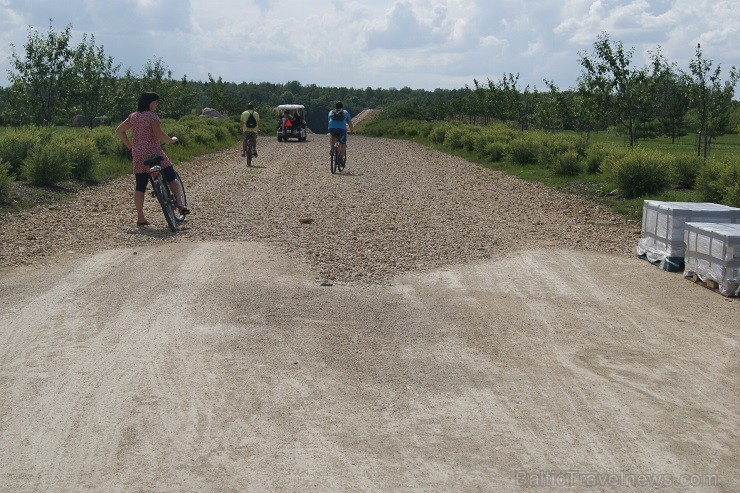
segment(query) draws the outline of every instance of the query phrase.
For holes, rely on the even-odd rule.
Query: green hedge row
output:
[[[131,164],[127,149],[117,137],[113,127],[98,127],[93,129],[24,127],[16,129],[3,129],[0,134],[0,201],[7,201],[11,182],[15,180],[25,180],[35,186],[51,186],[70,180],[89,182],[129,172]],[[232,121],[189,116],[179,120],[162,120],[162,127],[165,132],[178,137],[179,145],[168,149],[168,155],[175,161],[188,159],[194,156],[232,145],[240,135],[239,127]]]
[[[13,176],[10,170],[10,163],[5,162],[0,159],[0,204],[8,203],[10,199],[10,195],[12,184],[14,180]]]
[[[517,166],[540,166],[559,176],[574,177],[584,174],[600,174],[620,190],[623,197],[629,199],[658,194],[670,190],[698,190],[703,200],[740,207],[740,156],[715,160],[711,158],[706,162],[698,156],[603,144],[590,144],[578,135],[535,131],[520,132],[502,124],[483,126],[454,122],[387,119],[377,118],[363,124],[361,131],[364,135],[424,139],[432,144],[453,151],[467,152],[484,161],[493,163],[505,161]]]

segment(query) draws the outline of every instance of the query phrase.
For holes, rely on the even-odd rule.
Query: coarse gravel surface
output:
[[[2,216],[0,224],[0,268],[33,263],[61,253],[89,253],[108,248],[135,247],[175,242],[222,241],[261,241],[301,256],[315,269],[317,278],[354,283],[383,283],[400,273],[501,256],[524,249],[561,248],[630,255],[639,238],[639,226],[587,199],[522,180],[407,141],[350,135],[347,168],[340,174],[329,173],[328,146],[325,135],[311,134],[307,142],[280,142],[261,136],[254,168],[247,168],[236,147],[178,164],[193,214],[178,233],[169,232],[154,197],[148,197],[144,209],[152,226],[137,228],[132,197],[133,179],[129,176],[80,190],[73,200]]]
[[[650,265],[633,255],[640,227],[580,197],[531,184],[406,141],[350,136],[348,168],[338,176],[329,173],[327,136],[313,135],[304,144],[261,137],[256,168],[247,168],[236,147],[176,165],[186,185],[192,213],[181,231],[170,233],[153,197],[146,200],[149,227],[136,228],[131,176],[79,191],[71,200],[0,218],[0,491],[247,491],[584,491],[624,492],[643,486],[664,491],[740,492],[737,455],[739,414],[737,301]]]

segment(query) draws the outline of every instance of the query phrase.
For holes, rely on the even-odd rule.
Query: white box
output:
[[[685,224],[685,242],[687,246],[685,254],[685,264],[684,277],[691,277],[695,274],[703,281],[713,281],[717,283],[720,292],[726,296],[740,296],[740,224],[695,223],[691,222]]]
[[[638,255],[647,257],[650,262],[663,262],[668,259],[683,261],[686,248],[684,237],[684,225],[688,222],[735,224],[740,224],[740,208],[711,203],[675,202],[667,202],[651,200],[645,200],[643,205],[642,232],[636,251]]]

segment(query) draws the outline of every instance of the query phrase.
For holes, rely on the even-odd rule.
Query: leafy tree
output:
[[[548,88],[548,92],[540,94],[535,111],[535,119],[539,126],[547,132],[553,131],[562,127],[563,121],[561,110],[562,108],[560,101],[560,92],[557,85],[553,82],[549,81],[545,79],[544,82]]]
[[[220,76],[218,80],[214,80],[210,72],[208,75],[207,96],[206,105],[222,113],[242,114],[245,104],[240,103],[239,98],[229,92],[229,86],[233,86],[233,84],[225,83]]]
[[[172,72],[161,58],[147,60],[143,68],[143,73],[139,81],[129,72],[127,72],[129,79],[126,85],[126,91],[132,91],[131,96],[135,102],[141,92],[148,91],[156,92],[160,96],[161,102],[159,110],[160,115],[165,118],[178,118],[190,113],[198,105],[195,87],[191,87],[185,75],[180,81],[173,79]]]
[[[706,159],[709,153],[708,149],[712,136],[722,134],[728,131],[735,85],[737,84],[740,74],[734,66],[730,70],[729,79],[723,83],[721,79],[721,66],[719,65],[713,70],[713,61],[704,59],[699,43],[697,45],[696,54],[694,59],[690,62],[690,74],[687,74],[691,107],[697,113],[699,126],[699,138],[697,142],[697,155],[702,155]]]
[[[195,87],[188,81],[187,76],[184,76],[177,84],[173,84],[171,93],[170,93],[172,113],[174,118],[179,118],[188,114],[195,112],[198,106],[198,94]]]
[[[474,84],[478,110],[481,115],[482,115],[484,124],[488,124],[495,118],[494,91],[485,87],[474,78]],[[489,88],[490,86],[490,79],[489,81]]]
[[[652,62],[652,72],[651,77],[653,88],[655,112],[660,123],[664,134],[670,136],[673,144],[677,136],[685,135],[685,121],[689,106],[688,90],[683,78],[676,68],[676,63],[669,64],[661,54],[659,49],[651,54]]]
[[[580,82],[577,92],[572,93],[569,98],[572,105],[570,105],[573,128],[583,134],[587,142],[591,133],[599,127],[599,115],[604,115],[600,111],[598,101],[593,95],[583,82]]]
[[[489,81],[489,87],[491,102],[490,106],[493,110],[494,116],[502,121],[516,121],[520,129],[524,130],[528,128],[532,120],[534,111],[534,102],[536,98],[530,91],[528,84],[522,92],[518,87],[519,75],[520,74],[504,74],[498,82]]]
[[[29,29],[29,37],[24,47],[24,57],[19,56],[12,44],[11,63],[16,72],[9,72],[9,79],[13,88],[16,102],[21,104],[24,111],[21,119],[40,125],[49,125],[61,122],[67,102],[72,92],[75,79],[74,51],[70,46],[71,24],[59,33],[54,31],[50,20],[50,26],[45,38],[38,31]]]
[[[108,112],[112,107],[111,102],[117,76],[120,65],[114,65],[112,57],[106,55],[102,46],[96,46],[94,35],[91,35],[89,43],[85,34],[81,43],[74,51],[74,64],[76,79],[75,85],[76,89],[73,94],[73,101],[80,110],[88,126],[92,126],[94,118]]]
[[[111,110],[111,118],[118,120],[123,120],[132,112],[136,109],[137,102],[138,98],[142,91],[142,84],[141,79],[134,75],[130,68],[127,68],[123,76],[117,79],[113,90]]]
[[[579,61],[585,70],[580,79],[585,94],[592,98],[599,109],[609,114],[611,120],[621,126],[628,132],[630,147],[636,144],[636,128],[639,123],[651,120],[652,103],[648,77],[645,68],[635,69],[630,67],[633,49],[625,51],[622,43],[618,41],[613,43],[606,34],[601,34],[595,43],[592,58],[588,54],[580,53]]]

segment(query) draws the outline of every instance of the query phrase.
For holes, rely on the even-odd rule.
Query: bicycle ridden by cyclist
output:
[[[253,157],[257,157],[257,134],[259,127],[260,120],[259,113],[254,110],[254,105],[250,102],[247,106],[247,110],[241,114],[240,121],[241,130],[243,134],[242,153],[242,157],[246,156],[249,141],[251,141],[252,147],[252,153]]]
[[[343,103],[338,101],[328,115],[328,126],[330,145],[330,150],[335,144],[337,138],[340,144],[340,155],[343,163],[346,159],[346,147],[348,128],[350,133],[354,132],[354,128],[352,122],[351,117],[349,112],[343,108]]]
[[[177,137],[170,137],[161,128],[160,119],[157,113],[159,97],[157,93],[151,92],[145,92],[140,95],[137,105],[137,110],[130,115],[116,127],[116,134],[131,153],[133,164],[132,172],[135,176],[135,186],[134,201],[137,214],[137,226],[145,226],[149,224],[144,215],[143,208],[146,188],[149,181],[148,168],[143,162],[147,159],[156,155],[162,156],[161,171],[175,195],[180,213],[185,216],[191,212],[184,204],[182,188],[172,163],[162,149],[161,142],[168,142],[175,145],[178,141]],[[132,130],[132,139],[127,135],[128,130]]]

